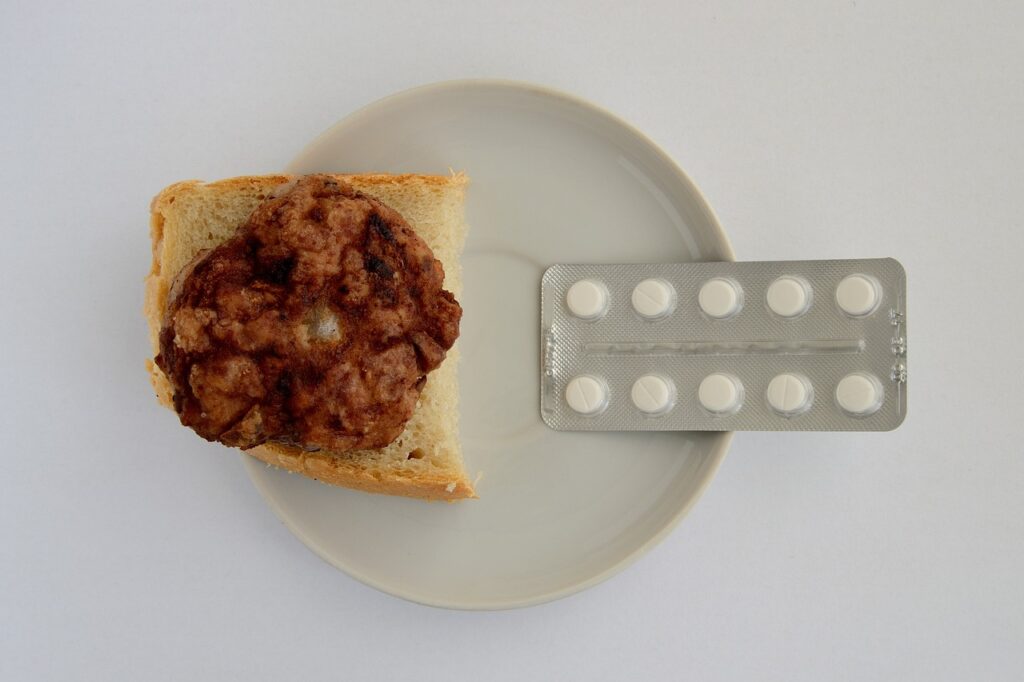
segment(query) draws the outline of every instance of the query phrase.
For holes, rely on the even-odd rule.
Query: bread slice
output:
[[[322,451],[311,453],[278,444],[262,445],[245,452],[271,465],[331,484],[372,492],[427,499],[457,500],[476,496],[464,470],[458,431],[458,396],[457,373],[458,345],[454,346],[440,367],[430,373],[416,409],[400,437],[386,448],[340,453]],[[198,252],[226,241],[275,188],[294,179],[287,175],[237,177],[210,183],[193,180],[172,184],[157,195],[151,205],[152,270],[146,279],[145,309],[154,356],[159,352],[158,337],[170,287],[175,276]],[[445,268],[445,287],[458,297],[462,291],[460,259],[466,232],[463,207],[467,178],[459,173],[449,177],[413,175],[341,175],[335,176],[398,211],[425,241]],[[146,363],[159,401],[171,408],[171,384],[151,359]]]

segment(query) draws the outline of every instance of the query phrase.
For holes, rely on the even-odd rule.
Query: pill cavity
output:
[[[771,409],[780,415],[788,417],[796,416],[806,411],[811,405],[813,398],[813,390],[810,382],[806,377],[796,374],[784,373],[774,377],[769,384],[766,393],[766,398]]]
[[[873,375],[865,373],[853,373],[846,376],[838,383],[835,394],[836,402],[843,411],[852,416],[863,417],[873,414],[881,407],[884,397],[884,390],[880,381]]]
[[[565,398],[571,409],[580,414],[587,415],[594,415],[603,411],[608,403],[608,388],[603,379],[589,375],[574,377],[568,384],[565,391]]]
[[[701,309],[707,316],[717,319],[725,319],[733,316],[738,313],[742,306],[743,300],[742,289],[738,283],[728,278],[714,278],[707,281],[701,286],[698,296],[698,302]]]
[[[609,298],[608,290],[602,282],[590,279],[575,282],[568,290],[566,296],[566,304],[572,314],[580,319],[591,320],[598,319],[604,316],[608,310]]]
[[[671,313],[675,305],[676,295],[674,287],[667,281],[663,279],[648,279],[641,282],[634,287],[631,297],[632,306],[637,313],[643,317],[650,319],[656,319],[664,317]]]
[[[873,277],[861,274],[854,274],[846,277],[838,284],[836,291],[836,301],[840,309],[848,315],[855,317],[861,317],[869,315],[876,310],[881,300],[882,290],[877,280]]]
[[[663,414],[671,409],[675,401],[675,388],[673,382],[668,378],[658,375],[651,374],[642,376],[635,381],[631,390],[631,398],[634,406],[642,412],[651,415]]]
[[[713,414],[721,416],[734,413],[740,408],[743,398],[743,389],[740,380],[732,375],[721,373],[715,373],[704,378],[701,382],[698,389],[698,399],[702,407]]]
[[[785,318],[795,318],[801,316],[810,308],[812,295],[811,285],[804,278],[795,276],[786,275],[778,278],[769,285],[766,294],[766,301],[769,309],[778,316]]]

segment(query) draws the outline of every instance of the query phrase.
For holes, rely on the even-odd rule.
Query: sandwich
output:
[[[334,485],[372,492],[427,499],[457,500],[476,496],[464,469],[458,431],[457,339],[462,311],[457,299],[461,292],[460,258],[466,234],[463,205],[467,180],[464,175],[303,175],[246,176],[213,182],[183,181],[163,189],[151,202],[152,269],[146,279],[145,311],[154,357],[146,363],[159,402],[175,411],[183,424],[205,439],[236,447],[267,464]]]

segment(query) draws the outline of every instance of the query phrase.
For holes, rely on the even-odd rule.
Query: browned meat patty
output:
[[[441,263],[396,211],[328,176],[305,176],[284,193],[261,204],[231,240],[197,257],[175,280],[160,335],[160,352],[155,361],[174,386],[174,405],[183,423],[205,438],[246,449],[272,440],[311,450],[322,448],[338,451],[383,447],[398,437],[413,412],[429,372],[439,366],[458,336],[462,309],[452,294],[442,288],[444,273]]]

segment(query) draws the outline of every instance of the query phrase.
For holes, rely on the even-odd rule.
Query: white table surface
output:
[[[573,2],[552,8],[545,2],[320,3],[302,8],[256,2],[236,11],[202,2],[49,3],[5,0],[0,6],[0,298],[0,443],[0,680],[373,679],[1014,680],[1024,674],[1024,453],[1021,443],[1024,239],[1024,5],[1013,3],[886,2],[682,3]],[[903,428],[888,434],[740,434],[705,498],[663,544],[611,581],[560,602],[508,613],[449,612],[406,603],[352,581],[307,551],[266,508],[235,457],[181,429],[154,401],[141,365],[147,353],[141,283],[149,263],[147,212],[149,198],[170,181],[276,171],[323,128],[366,102],[414,85],[462,77],[501,77],[532,81],[577,93],[622,115],[663,146],[707,193],[742,259],[897,256],[909,270],[911,408]]]

